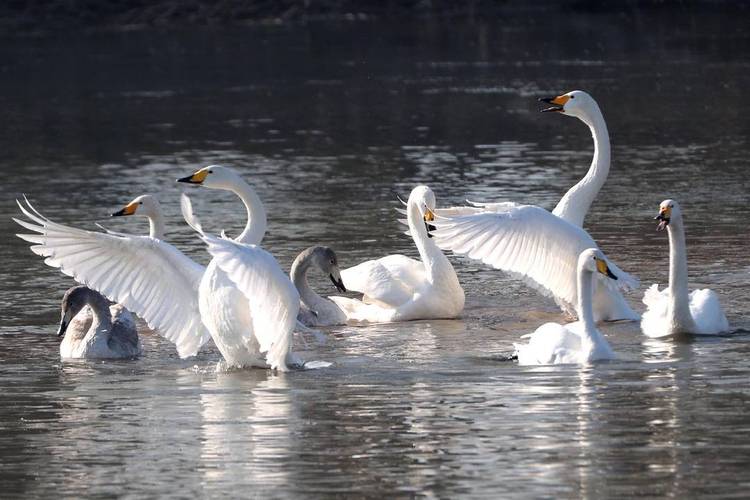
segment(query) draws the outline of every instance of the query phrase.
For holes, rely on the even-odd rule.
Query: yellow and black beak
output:
[[[425,213],[423,217],[428,235],[429,238],[433,238],[430,232],[438,229],[433,225],[428,223],[434,221],[436,215],[427,207]]]
[[[600,259],[596,259],[596,265],[598,272],[609,277],[610,278],[616,280],[619,278],[612,273],[607,264],[606,261]]]
[[[122,209],[118,211],[111,214],[111,216],[129,216],[135,214],[138,206],[138,205],[139,204],[134,202],[127,205]]]
[[[570,96],[564,94],[556,97],[550,98],[540,98],[538,102],[543,102],[554,105],[552,106],[541,110],[541,112],[564,112],[564,105],[570,100]]]
[[[671,208],[667,206],[663,206],[665,207],[661,207],[659,213],[654,219],[659,221],[659,224],[657,226],[657,231],[663,230],[669,225],[671,217]]]
[[[177,183],[178,182],[193,184],[199,185],[204,182],[208,174],[208,169],[201,169],[190,175],[182,178],[177,179]]]

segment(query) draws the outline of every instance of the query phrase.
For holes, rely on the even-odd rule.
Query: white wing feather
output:
[[[201,321],[198,306],[198,287],[205,268],[191,260],[170,244],[149,237],[87,231],[52,222],[37,211],[26,199],[26,206],[17,201],[21,210],[32,222],[16,219],[12,220],[36,234],[17,234],[21,238],[33,244],[30,249],[38,255],[45,257],[45,263],[97,291],[113,301],[121,304],[144,319],[151,328],[175,344],[180,357],[193,356],[210,337]]]
[[[488,203],[466,208],[465,215],[437,218],[432,224],[439,228],[432,233],[438,246],[483,262],[516,276],[546,295],[555,297],[571,306],[575,305],[577,295],[576,284],[576,267],[579,254],[585,249],[597,246],[593,239],[583,230],[553,215],[540,207],[510,203]],[[638,281],[623,273],[618,278],[617,286],[628,286]]]
[[[260,346],[261,352],[265,352],[267,362],[270,366],[283,371],[287,369],[286,361],[291,349],[292,335],[299,309],[300,300],[298,292],[272,255],[258,246],[245,244],[206,234],[203,238],[208,245],[208,249],[218,265],[245,296],[248,301],[252,320],[253,332],[246,332],[248,336],[254,334]]]

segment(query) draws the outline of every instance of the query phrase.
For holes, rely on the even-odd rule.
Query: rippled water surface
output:
[[[296,496],[534,496],[538,497],[685,496],[743,497],[750,485],[750,368],[748,239],[750,38],[741,19],[681,12],[639,16],[570,13],[564,21],[531,13],[473,22],[358,23],[180,32],[134,32],[6,41],[1,48],[0,104],[4,112],[1,146],[0,227],[3,231],[0,274],[0,490],[3,496]],[[404,197],[417,182],[430,184],[442,205],[466,200],[520,200],[549,208],[586,172],[593,149],[586,126],[568,117],[538,113],[536,98],[576,88],[589,90],[598,100],[608,121],[613,147],[612,173],[586,219],[586,227],[622,268],[640,276],[644,285],[668,280],[668,242],[651,220],[661,199],[681,200],[686,219],[691,284],[717,290],[735,334],[683,343],[645,340],[635,323],[602,326],[620,359],[591,366],[526,368],[501,360],[520,336],[561,317],[554,304],[519,283],[469,260],[452,258],[468,297],[462,319],[329,329],[324,342],[296,343],[303,358],[333,362],[330,368],[276,374],[260,370],[217,374],[218,351],[210,344],[195,359],[179,360],[172,346],[142,325],[144,358],[125,362],[61,362],[55,333],[61,295],[73,282],[45,265],[16,237],[14,198],[25,192],[42,212],[56,221],[93,229],[96,221],[120,231],[146,232],[143,220],[108,220],[107,215],[141,193],[157,194],[168,214],[168,239],[200,262],[208,261],[203,247],[179,217],[177,178],[211,162],[235,166],[256,188],[270,215],[265,245],[287,269],[297,252],[316,243],[334,247],[343,266],[391,253],[417,254],[396,221],[397,193]],[[193,200],[208,229],[236,234],[244,223],[241,205],[231,193],[193,190]],[[643,287],[628,297],[639,311]],[[325,293],[335,292],[322,277],[315,284]]]

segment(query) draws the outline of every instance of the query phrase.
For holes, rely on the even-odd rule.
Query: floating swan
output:
[[[119,304],[112,304],[99,293],[84,286],[78,286],[68,289],[63,297],[61,311],[62,316],[57,335],[63,337],[60,347],[61,358],[90,359],[128,359],[140,356],[142,349],[134,320],[129,311]]]
[[[298,317],[299,321],[306,326],[327,326],[345,324],[347,315],[333,302],[320,296],[311,289],[307,281],[307,271],[313,266],[319,269],[328,276],[339,292],[347,292],[339,272],[337,256],[329,247],[315,246],[307,249],[300,253],[294,261],[291,268],[290,277],[299,292],[302,304]]]
[[[464,304],[464,293],[452,266],[428,234],[427,223],[434,220],[435,197],[430,187],[419,185],[412,190],[407,203],[407,216],[409,231],[418,250],[421,260],[415,260],[402,255],[390,255],[377,260],[368,261],[342,271],[341,276],[348,289],[360,292],[364,295],[362,301],[343,297],[330,297],[345,313],[348,320],[364,322],[386,322],[428,319],[455,318],[462,312]]]
[[[177,181],[215,189],[229,190],[237,194],[246,205],[248,217],[247,225],[236,240],[220,238],[204,233],[187,196],[182,196],[182,212],[187,222],[200,234],[213,258],[202,277],[198,291],[200,316],[229,368],[260,367],[286,371],[290,366],[303,363],[291,352],[293,331],[301,301],[296,289],[271,255],[258,246],[265,232],[266,216],[262,202],[251,186],[241,179],[234,170],[213,164]]]
[[[576,269],[577,258],[584,249],[598,246],[591,237],[581,226],[587,211],[606,178],[609,168],[609,143],[606,125],[596,102],[586,92],[574,91],[557,97],[543,100],[554,105],[546,110],[565,113],[579,118],[591,127],[595,145],[595,155],[587,175],[566,193],[552,213],[535,206],[512,203],[473,203],[471,207],[456,207],[437,210],[438,220],[434,223],[439,229],[433,233],[439,247],[478,260],[519,278],[546,296],[552,296],[564,312],[573,315],[577,304]],[[605,279],[600,279],[594,293],[594,320],[637,320],[640,316],[632,310],[616,285]],[[618,285],[622,288],[637,288],[638,281],[608,262],[620,278]]]
[[[605,337],[597,330],[593,312],[593,291],[596,284],[595,277],[597,273],[615,280],[619,279],[609,268],[605,257],[601,251],[595,248],[583,250],[577,260],[577,275],[578,297],[577,311],[580,321],[564,325],[549,322],[543,325],[531,334],[523,337],[529,339],[528,344],[515,344],[516,353],[520,365],[569,364],[583,364],[598,360],[614,359],[615,355]]]
[[[554,105],[542,111],[545,112],[556,112],[577,118],[583,122],[590,128],[594,143],[594,155],[587,174],[563,196],[551,213],[577,226],[581,227],[590,207],[607,178],[610,166],[610,143],[606,123],[599,107],[595,100],[587,92],[577,90],[552,98],[544,98],[540,100]]]
[[[687,257],[683,220],[680,207],[675,200],[665,200],[660,205],[659,215],[655,219],[660,221],[657,227],[659,231],[667,227],[670,247],[669,286],[660,292],[658,284],[654,284],[644,293],[643,302],[648,307],[642,318],[641,327],[644,334],[653,338],[685,334],[713,335],[729,331],[729,324],[723,312],[716,293],[708,289],[702,289],[689,292],[688,288]]]
[[[55,223],[43,216],[24,198],[24,204],[17,202],[21,210],[32,222],[14,219],[19,225],[37,234],[17,234],[21,238],[33,244],[30,250],[46,258],[44,262],[115,302],[119,303],[145,320],[149,327],[175,344],[178,353],[182,358],[194,355],[210,337],[201,320],[198,308],[198,287],[205,268],[191,260],[173,246],[163,241],[163,218],[157,202],[148,195],[136,199],[114,215],[144,214],[150,218],[150,236],[129,235],[110,231],[105,233],[83,230]]]

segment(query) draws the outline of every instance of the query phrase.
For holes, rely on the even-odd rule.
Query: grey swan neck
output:
[[[313,311],[319,312],[322,308],[327,306],[329,301],[318,295],[309,285],[307,278],[307,274],[312,264],[312,253],[302,252],[295,260],[292,265],[290,273],[291,280],[299,292],[302,303],[309,309]]]

